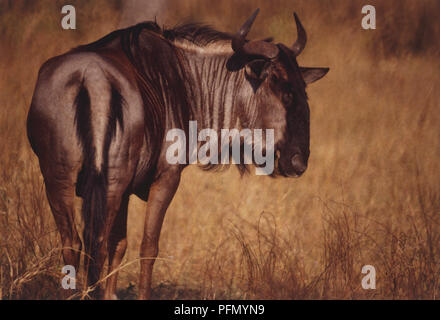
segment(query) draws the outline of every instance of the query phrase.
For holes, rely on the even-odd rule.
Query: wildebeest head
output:
[[[275,144],[276,156],[278,160],[277,173],[289,177],[298,177],[306,171],[309,154],[310,126],[310,115],[306,92],[306,85],[322,78],[330,70],[326,68],[305,68],[298,65],[296,58],[303,50],[307,41],[306,33],[298,17],[294,14],[298,33],[296,42],[290,47],[280,44],[273,44],[271,39],[256,41],[247,41],[246,37],[259,11],[258,10],[246,21],[232,40],[232,47],[236,55],[242,59],[247,81],[251,84],[255,94],[258,98],[257,107],[261,109],[261,125],[266,129],[271,128],[275,129]]]

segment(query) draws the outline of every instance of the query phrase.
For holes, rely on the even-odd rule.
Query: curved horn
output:
[[[302,52],[305,47],[307,40],[307,36],[305,30],[302,25],[296,13],[294,13],[294,16],[297,28],[297,39],[296,41],[291,48],[295,55],[296,56],[297,56]]]
[[[258,8],[247,20],[240,29],[237,33],[232,40],[232,49],[237,53],[241,53],[247,55],[256,55],[263,56],[270,59],[276,58],[279,52],[278,47],[266,41],[253,41],[247,42],[246,37],[250,30],[259,12]]]
[[[242,48],[246,41],[246,37],[250,30],[252,25],[254,22],[260,10],[259,7],[247,20],[242,26],[235,36],[232,41],[232,47],[235,53],[236,52],[240,52]]]

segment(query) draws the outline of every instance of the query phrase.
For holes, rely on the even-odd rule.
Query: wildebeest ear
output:
[[[256,59],[246,64],[245,68],[246,76],[251,80],[258,81],[262,81],[267,77],[268,73],[267,71],[269,66],[270,66],[270,62],[266,60],[262,59]]]
[[[325,76],[328,72],[330,68],[316,68],[300,67],[301,73],[302,71],[303,78],[306,84],[309,84],[314,82],[320,79]]]

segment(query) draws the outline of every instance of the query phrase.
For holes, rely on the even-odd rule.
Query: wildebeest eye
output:
[[[283,104],[288,105],[292,103],[293,101],[293,94],[290,92],[284,92],[282,95],[282,100]]]

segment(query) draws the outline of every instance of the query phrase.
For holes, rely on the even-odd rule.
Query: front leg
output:
[[[176,191],[180,181],[181,172],[181,168],[169,168],[159,176],[159,178],[152,184],[148,198],[144,229],[144,234],[140,252],[141,264],[139,288],[139,300],[145,300],[150,298],[153,265],[158,254],[159,236],[166,211]]]

